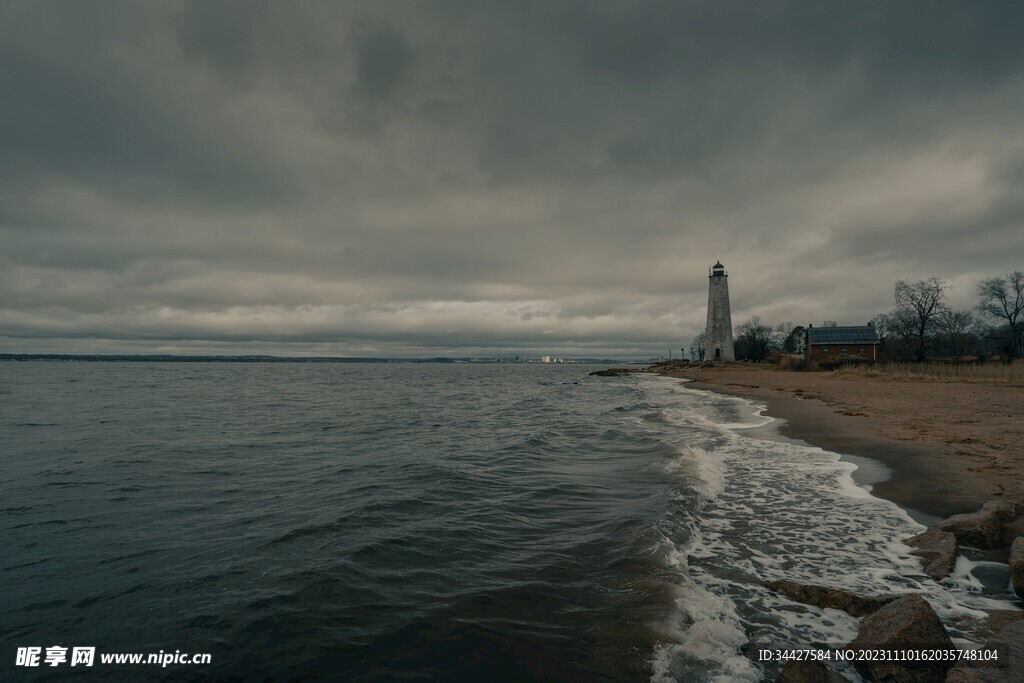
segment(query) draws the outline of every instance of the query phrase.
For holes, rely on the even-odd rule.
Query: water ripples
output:
[[[764,673],[743,654],[755,642],[846,637],[853,625],[846,618],[788,602],[761,587],[765,579],[836,580],[856,590],[925,590],[947,619],[969,608],[969,566],[955,585],[924,582],[898,540],[917,529],[904,513],[851,484],[850,466],[817,449],[747,435],[743,429],[767,422],[747,402],[683,389],[674,381],[651,378],[593,378],[574,366],[12,363],[0,365],[7,409],[0,417],[0,437],[9,447],[0,462],[3,596],[0,647],[94,644],[105,651],[156,651],[184,647],[213,653],[215,662],[201,673],[212,678],[324,678],[366,681],[416,677],[438,680],[704,680],[718,676],[755,681]],[[188,680],[191,672],[167,671],[153,677]]]
[[[320,672],[345,680],[387,680],[411,674],[463,678],[622,680],[644,671],[656,637],[647,622],[662,611],[660,573],[651,532],[670,501],[662,467],[677,451],[656,436],[637,432],[637,420],[657,421],[657,411],[628,383],[590,379],[582,367],[433,366],[21,364],[7,371],[15,408],[1,426],[16,455],[3,461],[7,495],[0,519],[12,550],[1,563],[14,609],[0,616],[0,634],[16,634],[22,644],[94,643],[109,651],[149,651],[188,646],[215,653],[210,676],[302,676]]]

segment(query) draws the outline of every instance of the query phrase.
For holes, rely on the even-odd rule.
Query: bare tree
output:
[[[766,358],[768,353],[776,349],[777,338],[771,327],[762,323],[758,316],[754,316],[737,328],[736,342],[737,348],[737,357],[742,356],[755,362],[761,362]]]
[[[927,335],[933,328],[938,315],[945,309],[944,302],[945,292],[950,288],[942,279],[933,277],[912,283],[901,279],[895,283],[894,296],[896,305],[894,313],[905,317],[912,325],[916,346],[916,357],[919,362],[926,359],[925,343]]]
[[[987,362],[995,354],[1000,354],[1005,360],[1005,330],[989,324],[978,317],[974,330],[978,359],[978,363]]]
[[[957,363],[966,352],[968,344],[972,335],[971,331],[974,325],[974,316],[968,311],[953,311],[946,308],[937,317],[937,327],[946,336],[949,343],[949,347]]]
[[[889,360],[895,359],[896,355],[897,342],[900,337],[899,322],[893,313],[880,313],[873,317],[869,322],[877,331],[881,344],[881,349],[886,355]]]
[[[873,326],[876,330],[883,345],[885,344],[892,332],[891,326],[892,318],[891,314],[881,313],[876,315],[869,321],[869,325]]]
[[[895,309],[892,313],[891,324],[893,332],[899,341],[898,348],[902,359],[919,359],[919,347],[918,326],[916,314],[911,309]]]
[[[691,341],[691,349],[695,352],[698,357],[694,360],[704,361],[706,349],[706,331],[702,331]]]
[[[833,320],[826,320],[822,322],[822,327],[829,328],[834,327],[838,327],[838,325],[837,321]]]
[[[881,343],[881,350],[889,360],[894,360],[912,357],[915,344],[915,324],[907,311],[895,310],[891,312],[879,314],[872,318],[870,324],[877,330]]]
[[[1021,355],[1022,337],[1024,330],[1024,272],[1015,271],[1007,275],[982,280],[978,285],[978,289],[980,301],[976,309],[992,318],[1004,320],[1008,330],[1008,342],[1007,347],[1009,360]]]

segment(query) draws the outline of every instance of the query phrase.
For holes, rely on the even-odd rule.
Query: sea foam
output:
[[[651,403],[664,406],[665,439],[678,447],[678,462],[666,464],[666,474],[691,477],[679,490],[695,490],[699,495],[693,506],[678,509],[691,533],[675,555],[685,555],[685,561],[674,562],[679,589],[675,622],[660,629],[665,639],[652,653],[653,680],[691,680],[699,661],[708,680],[757,680],[763,673],[745,654],[758,646],[806,647],[812,644],[847,645],[857,634],[858,621],[843,612],[799,604],[763,587],[765,581],[780,579],[831,586],[866,594],[923,592],[960,646],[973,646],[968,634],[960,631],[962,620],[985,617],[981,609],[1016,609],[1008,599],[981,594],[981,583],[970,573],[975,565],[962,558],[951,578],[939,583],[923,574],[920,563],[903,541],[925,529],[895,504],[875,497],[852,478],[857,466],[834,453],[797,442],[759,438],[744,431],[770,423],[772,418],[760,414],[764,407],[751,401],[687,388],[663,378],[647,378],[643,385]]]

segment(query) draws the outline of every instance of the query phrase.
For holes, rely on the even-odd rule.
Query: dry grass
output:
[[[1003,363],[988,363],[984,364],[964,363],[959,364],[938,362],[912,363],[882,363],[871,365],[860,365],[843,367],[834,371],[840,374],[853,374],[866,376],[941,382],[1024,383],[1024,359],[1019,359],[1011,365]]]

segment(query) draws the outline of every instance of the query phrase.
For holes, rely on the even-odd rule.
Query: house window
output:
[[[846,355],[847,353],[847,347],[841,347],[840,350],[840,354],[842,355]]]
[[[861,346],[860,348],[859,346],[859,355],[864,355],[866,354],[866,350],[865,347]]]
[[[828,355],[829,351],[829,347],[827,346],[823,346],[822,345],[821,350],[822,355]]]

